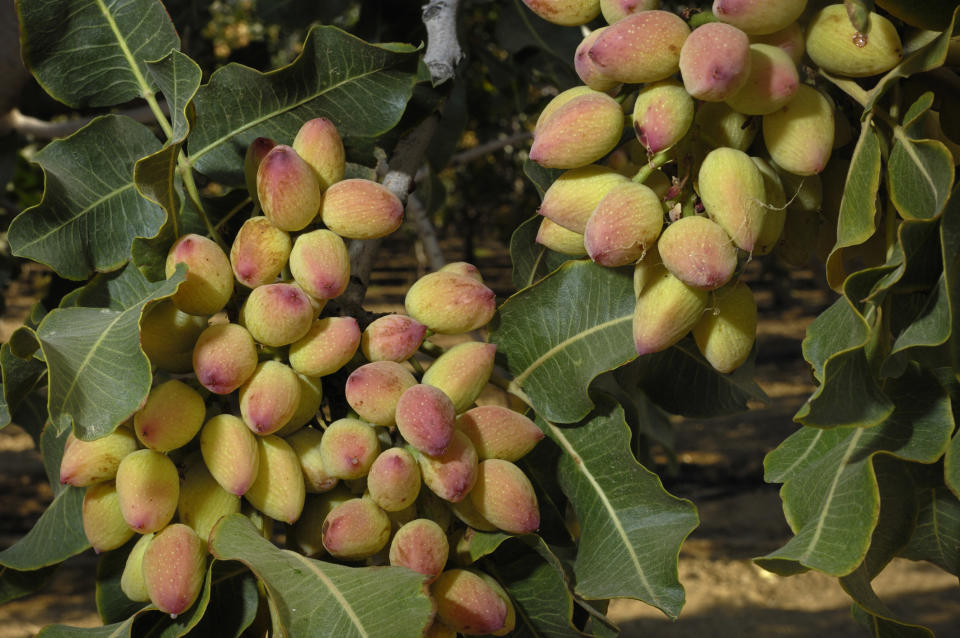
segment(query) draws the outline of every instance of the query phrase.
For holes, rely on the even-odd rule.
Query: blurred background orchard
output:
[[[791,416],[815,387],[799,349],[807,324],[834,300],[814,259],[807,268],[788,270],[769,260],[751,262],[747,278],[757,295],[761,316],[756,376],[771,401],[746,413],[724,418],[673,420],[675,440],[654,448],[649,460],[671,493],[691,499],[700,510],[702,524],[686,542],[680,556],[680,577],[689,598],[678,624],[640,603],[619,601],[610,609],[624,636],[851,636],[858,630],[849,617],[849,602],[834,579],[812,573],[783,580],[754,566],[750,559],[780,546],[789,536],[775,486],[763,483],[762,457],[795,429]],[[409,222],[384,243],[367,297],[368,307],[379,312],[400,309],[406,288],[439,259],[476,263],[502,302],[512,291],[508,245],[512,231],[536,211],[540,197],[522,171],[533,127],[540,110],[558,91],[580,84],[572,65],[574,51],[582,36],[579,28],[557,27],[537,18],[518,0],[461,0],[460,39],[464,54],[455,79],[433,90],[416,90],[408,118],[415,123],[417,109],[434,109],[440,99],[442,118],[407,209],[416,208],[430,221],[436,238]],[[164,0],[187,53],[208,73],[231,61],[267,71],[293,61],[311,24],[331,24],[372,42],[425,42],[421,0]],[[104,110],[76,111],[50,98],[23,67],[19,55],[14,0],[0,0],[0,333],[4,342],[38,301],[52,308],[75,284],[11,255],[5,237],[12,218],[41,199],[44,177],[31,158],[46,142],[72,133]],[[30,636],[50,622],[98,626],[93,590],[94,556],[89,552],[68,561],[41,593],[0,606],[0,638]],[[0,430],[0,550],[30,530],[51,497],[32,439],[15,425]],[[898,559],[877,584],[878,593],[896,610],[945,636],[960,635],[960,600],[955,579],[937,568]],[[348,148],[350,161],[374,167],[383,152],[374,146]],[[205,194],[232,206],[238,196],[211,182],[201,185]],[[126,113],[151,121],[141,103],[122,106]],[[695,8],[698,3],[664,2],[664,8]],[[402,122],[390,135],[404,133]]]

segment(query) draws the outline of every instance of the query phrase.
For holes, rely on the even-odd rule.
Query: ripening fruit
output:
[[[242,419],[254,433],[262,435],[274,433],[286,424],[296,411],[300,400],[300,383],[297,376],[290,367],[277,361],[269,360],[258,364],[253,374],[239,389],[239,406]]]
[[[486,459],[479,463],[476,482],[469,495],[471,502],[481,516],[500,529],[511,534],[533,533],[540,526],[540,516],[536,496],[531,483],[521,469],[511,462],[500,459]]]
[[[297,373],[300,389],[300,399],[296,410],[288,422],[279,430],[275,434],[282,437],[287,437],[309,423],[315,418],[320,407],[323,396],[321,378],[311,377]]]
[[[213,477],[201,458],[198,456],[188,462],[181,485],[177,511],[180,522],[192,528],[200,538],[206,542],[212,529],[219,519],[230,514],[239,513],[241,509],[241,501],[240,497],[225,490]]]
[[[255,206],[259,206],[256,181],[258,169],[262,160],[271,149],[276,146],[276,142],[270,138],[258,137],[248,146],[245,154],[244,163],[245,183],[249,194]]]
[[[617,267],[634,263],[643,256],[644,252],[656,242],[663,225],[663,210],[660,199],[654,191],[646,185],[630,181],[626,181],[613,187],[598,204],[588,219],[584,231],[584,243],[588,253],[594,262],[607,267]]]
[[[385,547],[389,539],[391,528],[390,520],[386,513],[369,498],[354,498],[333,507],[322,524],[322,542],[324,547],[332,556],[344,560],[358,560],[372,556]]]
[[[764,116],[762,125],[765,146],[774,162],[785,171],[801,176],[818,174],[823,170],[829,160],[833,148],[834,136],[834,116],[832,106],[825,96],[809,85],[800,85],[794,99],[780,110]]]
[[[619,142],[622,133],[624,120],[620,104],[608,95],[597,90],[589,93],[579,94],[569,99],[561,95],[554,99],[566,100],[562,105],[551,110],[549,116],[538,121],[533,143],[528,156],[543,167],[571,169],[587,165],[601,158],[614,149]]]
[[[455,425],[457,430],[461,431],[469,437],[477,452],[479,459],[497,458],[514,462],[526,455],[545,435],[528,417],[506,407],[495,405],[485,405],[473,408],[462,414],[457,420]]]
[[[524,4],[532,11],[545,20],[554,24],[565,26],[575,26],[585,24],[597,16],[600,12],[599,0],[524,0]]]
[[[604,30],[588,50],[587,54],[601,74],[610,79],[625,83],[640,83],[653,82],[667,78],[679,70],[680,49],[691,31],[684,20],[672,12],[657,10],[651,10],[629,15]]]
[[[142,561],[143,580],[151,602],[160,610],[175,617],[191,607],[202,589],[206,568],[206,543],[188,525],[178,523],[167,527],[155,535],[145,549]]]
[[[140,321],[140,343],[152,366],[165,372],[178,373],[190,372],[192,364],[192,353],[196,340],[208,324],[207,317],[192,315],[182,312],[168,298],[150,306]]]
[[[641,355],[664,350],[678,342],[693,326],[700,318],[707,304],[708,293],[685,284],[670,273],[661,263],[652,268],[647,281],[638,296],[633,318],[633,334],[636,351]]]
[[[116,482],[118,499],[123,518],[132,529],[141,534],[160,530],[169,523],[176,511],[179,495],[179,476],[175,465],[165,454],[148,449],[142,449],[127,455],[120,464],[117,471]]]
[[[361,332],[354,317],[327,317],[315,321],[304,336],[290,346],[288,356],[289,363],[293,369],[302,374],[313,377],[321,377],[334,373],[345,365],[355,354],[361,339]]]
[[[606,194],[616,185],[629,182],[627,178],[608,167],[592,165],[563,172],[546,191],[538,213],[569,230],[583,234],[587,221],[596,207]]]
[[[448,263],[441,267],[437,272],[447,272],[471,278],[480,283],[484,283],[483,277],[479,270],[475,265],[462,261]]]
[[[698,109],[694,120],[698,136],[710,147],[714,148],[727,147],[742,151],[746,151],[753,142],[759,130],[759,124],[755,119],[734,110],[724,102],[710,102],[701,104]]]
[[[750,67],[749,38],[743,31],[731,25],[719,22],[705,24],[695,29],[685,41],[680,54],[679,65],[684,87],[690,96],[699,100],[715,102],[724,100],[740,90],[749,77]]]
[[[365,477],[380,451],[380,445],[374,427],[357,419],[349,418],[342,418],[330,424],[326,429],[320,443],[320,452],[325,472],[330,476],[348,480]]]
[[[256,341],[267,346],[277,347],[290,344],[305,336],[313,321],[314,311],[308,295],[300,287],[287,283],[275,283],[259,286],[253,290],[242,307],[241,318],[243,324]]]
[[[681,84],[672,79],[646,85],[637,96],[633,113],[633,127],[639,141],[650,154],[654,154],[674,146],[686,135],[694,119],[694,101]]]
[[[713,290],[720,287],[730,280],[737,266],[737,250],[729,236],[720,226],[708,218],[700,216],[682,217],[669,225],[662,234],[658,242],[658,248],[663,264],[674,276],[687,285],[703,290]]]
[[[584,235],[567,229],[555,223],[548,218],[542,217],[535,241],[550,250],[573,257],[587,256],[587,252],[584,243]]]
[[[71,431],[68,435],[61,460],[59,479],[62,484],[82,487],[113,479],[123,458],[138,448],[137,439],[128,427],[120,426],[113,432],[103,437],[90,441],[78,440]]]
[[[507,626],[510,613],[509,604],[488,582],[475,572],[463,569],[452,569],[443,572],[431,586],[431,593],[437,602],[437,618],[443,623],[456,631],[466,635],[500,634]]]
[[[302,125],[294,139],[292,146],[295,151],[306,163],[310,165],[318,179],[320,190],[325,191],[333,184],[343,179],[346,165],[344,145],[338,131],[331,120],[322,117],[309,120]]]
[[[734,109],[748,115],[763,115],[774,112],[787,104],[793,99],[799,84],[799,77],[796,65],[785,51],[775,46],[763,44],[750,44],[750,71],[747,79],[739,91],[724,100]]]
[[[492,373],[495,353],[497,348],[495,344],[467,341],[454,346],[438,357],[422,376],[422,383],[442,390],[450,399],[457,414],[464,412],[471,406],[488,382]]]
[[[302,235],[295,240],[290,256],[289,265],[292,276],[305,292],[318,299],[332,299],[343,293],[349,282],[350,271],[349,258],[346,245],[339,235],[327,229],[319,229]]]
[[[299,459],[291,446],[284,440],[274,435],[257,437],[259,460],[259,468],[256,479],[244,495],[247,501],[264,514],[273,519],[288,523],[294,523],[299,517],[304,505],[305,495],[305,485]]]
[[[738,247],[748,252],[752,251],[762,227],[765,210],[765,192],[762,174],[747,154],[731,148],[716,148],[707,155],[700,167],[698,185],[701,199],[708,215],[724,229]]]
[[[586,36],[577,47],[574,57],[574,64],[575,70],[586,87],[576,87],[560,94],[561,96],[572,91],[579,91],[587,88],[591,90],[600,91],[613,95],[617,93],[621,85],[619,81],[606,77],[589,56],[589,50],[603,31],[609,27],[599,27]],[[548,112],[546,108],[541,114],[539,122],[545,119]]]
[[[805,36],[803,27],[795,21],[783,29],[769,34],[759,35],[751,35],[749,39],[751,43],[759,43],[771,45],[780,48],[786,52],[795,64],[799,65],[803,62],[805,51]]]
[[[800,17],[807,4],[807,0],[714,0],[713,7],[713,13],[720,21],[734,25],[749,34],[768,34],[785,28]]]
[[[402,365],[392,361],[380,361],[366,364],[355,369],[347,379],[344,391],[345,399],[361,419],[376,425],[391,427],[395,424],[395,415],[397,403],[404,392],[417,384],[417,379]]]
[[[398,229],[403,220],[404,208],[402,202],[382,184],[366,179],[355,178],[343,180],[331,185],[324,193],[320,211],[322,221],[332,231],[342,237],[353,239],[369,239],[385,237]]]
[[[764,181],[766,208],[760,233],[755,243],[753,254],[758,255],[765,255],[771,253],[782,233],[786,217],[786,197],[780,177],[776,170],[767,160],[757,157],[750,157],[758,168]]]
[[[256,344],[250,332],[244,327],[234,323],[212,324],[199,337],[193,350],[193,369],[200,384],[214,394],[229,394],[238,388],[253,374],[258,362]]]
[[[843,3],[826,6],[813,17],[807,27],[806,46],[807,55],[823,70],[839,75],[851,77],[866,77],[886,72],[898,64],[903,57],[903,47],[895,26],[886,18],[874,12],[870,13],[867,33],[858,33],[850,21]]]
[[[371,362],[382,361],[390,361],[399,363],[407,360],[414,355],[422,343],[426,333],[426,326],[405,315],[391,314],[377,318],[364,329],[361,339],[360,348],[364,356]]]
[[[442,499],[454,503],[463,500],[475,485],[478,460],[476,451],[469,439],[464,433],[455,430],[446,451],[442,455],[432,456],[417,452],[415,455],[420,466],[423,481],[431,491]]]
[[[631,14],[659,8],[660,4],[660,0],[600,0],[600,7],[602,15],[608,24],[612,24]]]
[[[147,546],[154,537],[154,533],[149,533],[141,536],[134,545],[126,559],[120,582],[120,588],[126,597],[135,602],[149,602],[149,595],[147,591],[142,572],[142,560]]]
[[[288,233],[276,227],[265,216],[257,216],[246,220],[237,233],[231,246],[230,259],[234,275],[238,282],[250,288],[274,282],[286,264],[291,250],[291,241]]]
[[[167,452],[186,445],[199,431],[203,424],[206,410],[203,398],[197,391],[179,380],[172,379],[152,388],[143,407],[134,414],[133,421],[137,437],[143,445],[159,452]]]
[[[233,293],[233,273],[227,254],[212,240],[198,234],[188,234],[179,238],[171,247],[165,262],[165,275],[168,279],[175,271],[177,264],[184,263],[189,267],[184,280],[171,298],[175,306],[185,313],[193,315],[211,315],[223,309]]]
[[[745,283],[740,282],[729,288],[714,293],[713,310],[708,310],[693,328],[693,334],[699,350],[711,365],[720,373],[730,373],[744,363],[749,355],[756,337],[757,319],[757,307],[753,294]]]
[[[497,527],[482,517],[473,505],[469,498],[465,498],[455,503],[449,503],[449,510],[462,522],[475,530],[492,532],[499,531]]]
[[[659,269],[663,267],[657,244],[654,244],[651,248],[635,266],[633,276],[633,285],[635,298],[639,297],[644,288],[662,274]]]
[[[301,230],[311,223],[318,213],[321,203],[321,190],[319,181],[311,166],[299,156],[292,147],[285,145],[277,145],[267,153],[260,164],[257,173],[257,191],[263,212],[273,225],[284,231],[296,231]]]
[[[96,553],[115,549],[123,545],[133,536],[134,532],[126,522],[121,509],[115,481],[105,481],[89,486],[86,490],[83,501],[82,510],[82,523],[84,534]]]
[[[453,403],[444,391],[431,385],[417,384],[404,391],[396,405],[396,422],[399,432],[408,443],[418,450],[432,456],[439,456],[446,451],[451,441],[456,415]]]
[[[325,493],[307,496],[301,516],[289,530],[293,546],[304,555],[313,557],[321,555],[326,551],[322,543],[322,528],[323,522],[331,510],[338,505],[356,497],[342,484]]]
[[[339,479],[330,475],[324,468],[321,450],[321,442],[323,433],[313,428],[302,428],[286,439],[298,457],[302,470],[307,493],[321,493],[330,491],[338,484]]]
[[[487,324],[496,310],[495,295],[488,287],[470,277],[449,272],[437,272],[427,274],[420,278],[408,289],[405,299],[405,308],[409,315],[435,332],[441,334],[459,334],[475,330]]]
[[[367,476],[367,487],[370,497],[386,512],[397,512],[405,509],[414,504],[420,491],[421,483],[420,470],[416,460],[411,453],[402,448],[392,448],[380,454],[374,461]]]
[[[437,523],[425,518],[419,518],[402,525],[392,539],[389,550],[389,565],[407,567],[426,576],[425,584],[433,583],[443,570],[449,555],[449,544],[446,535]]]
[[[241,419],[231,414],[220,414],[208,420],[200,432],[200,447],[205,464],[213,477],[227,492],[240,496],[246,492],[257,476],[259,469],[259,454],[256,437]]]

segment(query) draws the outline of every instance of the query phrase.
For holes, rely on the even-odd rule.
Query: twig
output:
[[[524,131],[508,136],[489,141],[458,153],[452,156],[449,162],[450,166],[457,166],[469,163],[484,156],[509,146],[523,142],[532,137],[532,133],[528,131]]]
[[[61,121],[53,122],[22,114],[17,108],[14,108],[0,118],[0,134],[13,130],[23,135],[42,140],[49,140],[69,136],[100,115],[81,116]],[[117,114],[128,116],[139,122],[147,124],[154,123],[155,119],[150,106],[145,105],[124,110],[118,111]],[[166,103],[162,102],[161,106],[166,111]]]
[[[446,261],[439,243],[434,225],[432,224],[422,203],[416,195],[411,194],[408,199],[406,209],[408,219],[414,224],[428,260],[431,271],[437,271],[445,265]]]
[[[462,59],[463,53],[457,38],[457,13],[460,0],[430,0],[423,6],[422,19],[427,31],[428,41],[424,61],[430,72],[433,85],[438,85],[454,77],[456,64]]]

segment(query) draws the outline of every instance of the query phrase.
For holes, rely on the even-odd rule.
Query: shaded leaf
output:
[[[943,214],[940,225],[940,235],[943,264],[943,270],[949,302],[951,334],[949,344],[956,378],[960,381],[960,309],[960,262],[960,194],[960,188],[956,188]]]
[[[219,560],[239,560],[251,568],[265,585],[278,613],[277,618],[286,635],[305,636],[313,635],[319,626],[328,634],[346,638],[353,636],[387,636],[419,638],[433,617],[430,601],[423,589],[423,576],[405,568],[393,567],[371,567],[355,568],[309,559],[294,552],[278,549],[260,535],[248,519],[238,514],[221,519],[211,534],[210,550]]]
[[[947,342],[951,333],[949,300],[946,290],[946,278],[942,277],[927,297],[926,303],[918,314],[911,317],[911,322],[895,339],[889,356],[892,361],[884,362],[883,370],[887,371],[892,366],[903,367],[916,355],[915,348],[934,348]]]
[[[85,489],[70,486],[64,489],[56,496],[28,533],[12,546],[0,552],[0,565],[22,571],[34,570],[61,563],[68,558],[85,550],[90,546],[83,532],[81,513]]]
[[[552,169],[543,167],[533,160],[525,159],[523,165],[523,169],[524,173],[534,185],[542,201],[545,192],[549,187],[565,170],[560,169]]]
[[[134,623],[139,616],[132,616],[124,621],[100,627],[85,628],[62,625],[50,625],[46,627],[38,634],[36,638],[130,638]]]
[[[259,596],[256,577],[248,570],[237,563],[216,561],[212,565],[212,584],[211,595],[207,610],[203,618],[188,635],[203,638],[215,636],[219,638],[239,638],[255,619],[259,602]]]
[[[678,580],[677,562],[680,545],[698,523],[696,511],[691,502],[671,496],[663,488],[658,476],[637,463],[629,449],[629,429],[625,422],[622,408],[605,398],[598,397],[597,408],[587,419],[573,426],[563,427],[545,420],[538,420],[538,424],[564,452],[559,464],[557,480],[573,506],[581,527],[580,546],[573,566],[576,593],[587,599],[622,597],[636,598],[657,607],[674,619],[683,605],[684,589]]]
[[[451,555],[458,564],[466,566],[474,563],[497,550],[503,543],[515,537],[502,532],[484,532],[467,527],[455,546],[451,546]]]
[[[908,544],[901,553],[903,557],[913,560],[926,560],[955,575],[960,575],[960,502],[954,494],[944,487],[936,487],[918,491],[919,510],[915,531]]]
[[[555,252],[536,242],[536,237],[543,218],[539,215],[535,215],[519,225],[511,236],[510,247],[510,252],[512,264],[512,279],[515,289],[520,290],[532,285],[545,276],[552,272],[571,259],[571,257]]]
[[[109,115],[98,118],[69,137],[51,142],[35,155],[35,161],[42,167],[45,177],[44,199],[39,204],[26,210],[11,223],[8,236],[13,254],[47,264],[65,278],[84,279],[94,271],[115,271],[129,260],[131,245],[135,237],[151,237],[159,231],[164,219],[163,210],[137,193],[133,179],[134,164],[140,158],[157,150],[160,144],[149,129],[127,117]]]
[[[21,571],[5,567],[0,567],[0,604],[4,604],[12,600],[29,595],[37,591],[45,585],[58,566],[55,565],[31,571]]]
[[[311,30],[297,59],[289,65],[266,74],[237,64],[228,64],[212,74],[208,83],[200,88],[194,101],[198,118],[189,142],[190,163],[199,171],[219,182],[230,185],[243,185],[243,159],[247,146],[257,137],[270,137],[281,143],[290,143],[303,122],[314,117],[327,117],[333,121],[344,138],[377,136],[390,129],[398,122],[412,94],[416,49],[407,45],[382,45],[369,44],[334,27],[319,27]]]
[[[926,374],[915,372],[888,383],[888,391],[896,408],[888,419],[876,427],[837,427],[827,430],[805,427],[789,437],[765,458],[765,481],[784,483],[781,492],[785,517],[795,535],[781,548],[757,560],[762,567],[778,573],[794,573],[810,567],[839,577],[850,573],[863,561],[879,514],[879,497],[873,457],[881,453],[920,463],[931,463],[940,458],[946,448],[954,426],[949,398],[936,381]]]
[[[108,624],[120,622],[146,607],[149,603],[132,601],[124,594],[120,586],[121,577],[129,554],[133,547],[142,536],[135,534],[123,547],[103,553],[98,560],[95,588],[95,597],[98,613],[102,622]]]
[[[44,89],[57,99],[73,107],[108,106],[123,103],[149,94],[154,86],[148,82],[147,61],[164,57],[170,50],[179,48],[179,38],[162,3],[156,0],[31,0],[17,3],[21,32],[21,49],[24,60]]]
[[[172,294],[184,276],[185,269],[180,267],[171,279],[157,283],[148,282],[138,270],[132,266],[108,276],[101,275],[90,283],[80,298],[99,307],[58,308],[46,315],[35,331],[29,331],[41,349],[49,367],[48,407],[51,420],[61,431],[72,427],[78,438],[89,440],[108,434],[131,415],[148,392],[152,381],[150,363],[139,344],[139,322],[145,304]]]
[[[888,162],[887,188],[892,201],[904,219],[929,219],[938,217],[944,209],[954,181],[953,155],[941,141],[925,139],[917,140],[908,136],[901,126],[894,129],[894,143]]]
[[[68,486],[60,482],[60,467],[66,443],[70,430],[60,430],[48,421],[42,430],[38,447],[40,451],[48,483],[55,497]]]
[[[635,304],[631,278],[622,271],[605,268],[586,261],[569,262],[537,284],[515,294],[501,306],[492,323],[491,342],[496,343],[513,377],[509,391],[525,397],[538,413],[548,420],[570,423],[580,420],[589,412],[593,404],[587,394],[587,389],[594,376],[637,358],[632,336],[632,319]]]

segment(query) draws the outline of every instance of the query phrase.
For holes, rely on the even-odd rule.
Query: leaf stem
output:
[[[188,195],[201,218],[207,230],[208,235],[226,252],[229,253],[229,248],[225,243],[218,231],[213,225],[203,206],[198,189],[196,185],[190,165],[182,153],[178,158],[179,169]]]
[[[248,196],[227,213],[214,227],[215,229],[219,231],[225,223],[251,202],[251,198]],[[256,210],[256,206],[254,206],[254,210]]]
[[[656,154],[642,167],[638,171],[631,180],[638,183],[643,183],[649,178],[653,171],[659,168],[668,162],[671,158],[669,152],[665,150]]]

